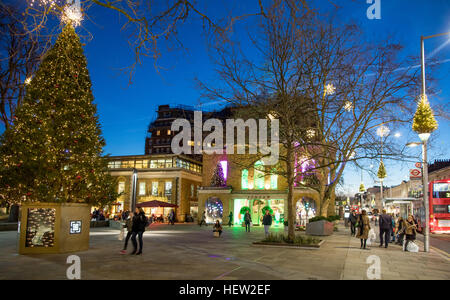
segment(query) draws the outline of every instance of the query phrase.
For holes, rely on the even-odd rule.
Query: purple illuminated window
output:
[[[227,168],[228,162],[226,161],[220,161],[221,166],[223,170],[224,179],[226,180],[227,178]]]

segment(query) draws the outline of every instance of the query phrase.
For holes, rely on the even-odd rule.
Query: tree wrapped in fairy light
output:
[[[438,125],[431,108],[426,95],[422,95],[418,104],[418,106],[414,116],[412,129],[419,134],[426,133],[430,133],[437,129]]]
[[[226,181],[224,175],[223,169],[220,163],[218,163],[214,171],[214,173],[211,179],[211,186],[216,187],[222,187],[226,186]]]
[[[87,203],[100,206],[113,202],[117,197],[115,180],[107,173],[107,161],[102,156],[105,142],[102,136],[93,95],[91,90],[92,86],[81,42],[70,22],[63,29],[52,48],[45,54],[37,71],[33,78],[27,81],[26,94],[23,103],[16,111],[12,126],[6,130],[0,139],[0,194],[8,194],[16,203],[25,201]]]

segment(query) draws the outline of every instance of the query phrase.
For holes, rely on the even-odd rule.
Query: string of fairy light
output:
[[[83,17],[80,0],[29,0],[30,7],[45,7],[59,15],[62,22],[66,24],[71,23],[75,27],[80,25]]]

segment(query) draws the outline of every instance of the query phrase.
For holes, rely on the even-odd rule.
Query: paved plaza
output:
[[[243,227],[225,227],[222,238],[214,238],[211,231],[212,227],[207,227],[189,224],[177,224],[173,226],[162,224],[152,224],[151,229],[144,234],[144,248],[142,256],[123,255],[119,253],[124,242],[118,240],[118,231],[107,228],[91,228],[90,250],[68,254],[44,255],[17,255],[17,232],[0,232],[0,279],[66,279],[67,257],[72,254],[78,255],[81,260],[81,279],[192,279],[197,280],[274,279],[367,279],[368,262],[367,258],[372,255],[378,256],[381,264],[381,279],[450,279],[450,260],[447,255],[433,249],[430,253],[416,253],[402,252],[400,246],[392,245],[387,249],[374,245],[368,250],[359,250],[359,240],[349,235],[348,229],[340,225],[339,231],[328,237],[324,237],[325,243],[317,250],[281,248],[258,246],[253,246],[251,242],[260,240],[264,235],[263,228],[253,227],[251,233],[246,233]],[[271,231],[283,231],[281,227]]]

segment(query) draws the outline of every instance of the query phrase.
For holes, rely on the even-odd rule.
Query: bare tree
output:
[[[11,6],[6,6],[0,2],[0,51],[1,55],[0,62],[0,118],[5,127],[8,128],[13,117],[16,107],[20,105],[25,93],[25,86],[26,78],[30,77],[35,70],[39,61],[41,50],[39,42],[28,33],[23,30],[20,11]]]
[[[279,164],[269,171],[285,177],[288,183],[288,214],[289,238],[293,239],[295,214],[293,199],[294,185],[315,189],[319,195],[319,215],[327,216],[336,186],[342,177],[345,168],[349,162],[378,157],[380,153],[379,140],[375,130],[382,125],[400,126],[411,121],[414,98],[412,94],[416,85],[417,71],[410,68],[410,61],[398,59],[401,47],[388,40],[380,44],[367,41],[357,26],[340,24],[296,5],[294,1],[279,1],[274,2],[259,19],[259,31],[248,33],[254,47],[250,50],[240,48],[237,42],[213,46],[217,74],[220,80],[220,87],[200,82],[205,98],[223,101],[242,108],[242,115],[249,117],[277,117],[280,121],[280,139],[282,146]],[[392,145],[384,151],[385,155],[399,155],[400,149]],[[306,161],[311,165],[307,171],[302,166],[302,161]]]

